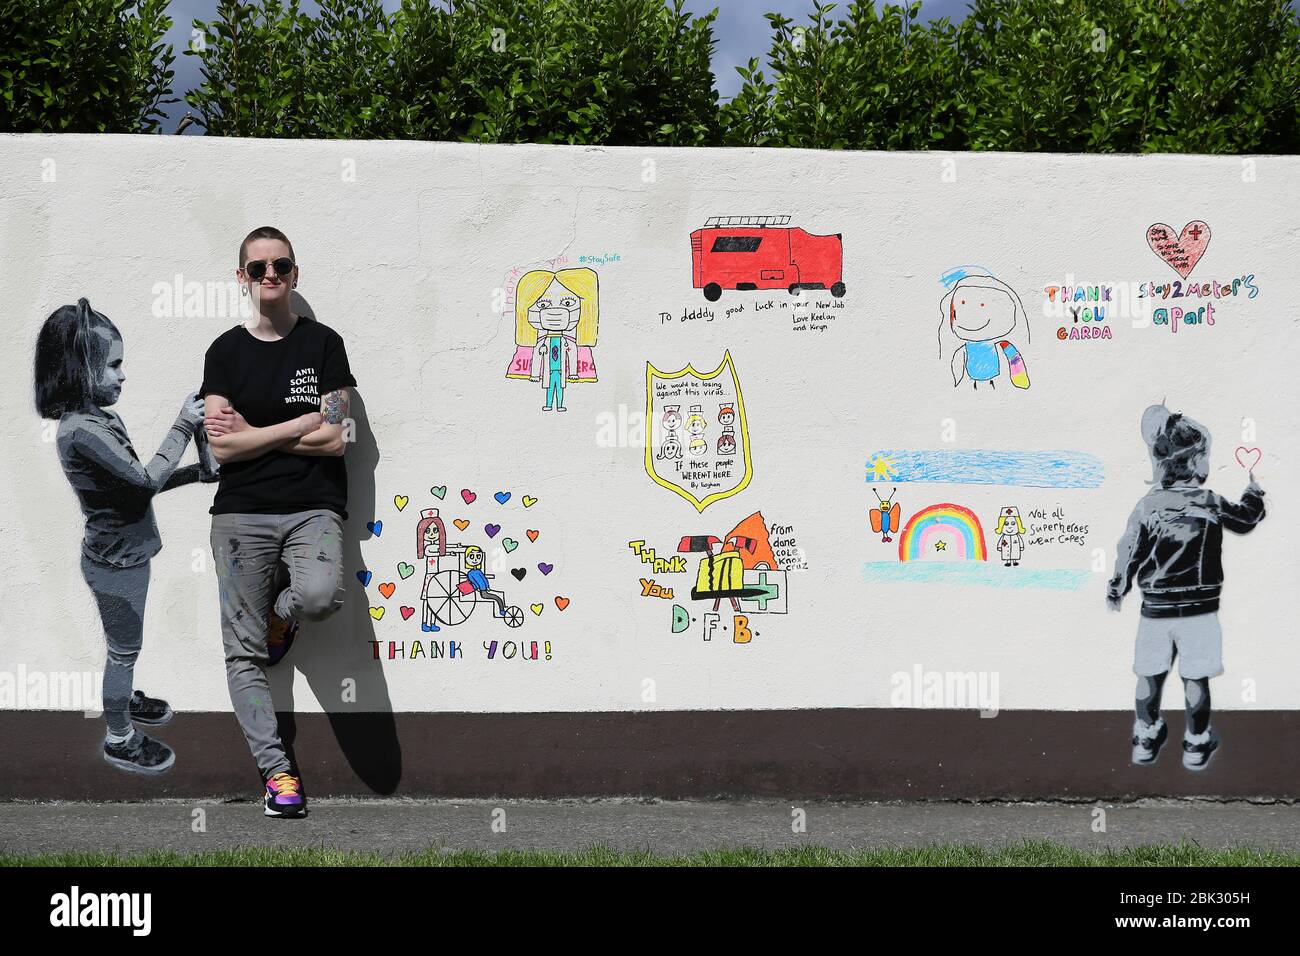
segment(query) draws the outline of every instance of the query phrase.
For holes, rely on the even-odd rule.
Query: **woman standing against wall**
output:
[[[342,338],[330,328],[291,310],[291,292],[300,277],[293,249],[285,234],[272,226],[254,229],[240,244],[236,276],[253,307],[251,318],[220,335],[206,352],[204,376],[205,426],[221,468],[221,480],[212,509],[211,541],[221,597],[221,621],[228,684],[234,710],[265,782],[264,811],[268,816],[300,816],[307,810],[301,781],[281,741],[265,669],[287,653],[302,620],[321,621],[336,612],[343,603],[342,523],[346,518],[345,428],[352,377]]]

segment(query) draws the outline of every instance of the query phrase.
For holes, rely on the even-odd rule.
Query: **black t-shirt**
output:
[[[206,351],[201,397],[213,393],[224,396],[252,427],[267,427],[321,409],[321,395],[357,383],[351,374],[342,337],[316,320],[300,317],[284,339],[265,341],[254,337],[241,323],[219,336]],[[346,519],[347,484],[345,463],[342,457],[295,454],[273,449],[254,459],[221,465],[219,484],[210,513],[288,514],[326,508]]]

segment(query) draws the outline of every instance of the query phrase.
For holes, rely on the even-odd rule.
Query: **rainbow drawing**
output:
[[[978,518],[970,509],[951,503],[939,503],[927,507],[913,514],[900,536],[899,545],[899,560],[904,562],[918,559],[928,555],[931,551],[927,547],[936,536],[945,530],[957,532],[962,550],[958,557],[968,560],[987,561],[987,552],[983,530]]]

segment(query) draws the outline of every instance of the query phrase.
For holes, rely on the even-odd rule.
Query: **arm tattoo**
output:
[[[349,402],[347,388],[340,388],[322,395],[322,412],[325,422],[332,424],[342,424],[347,416]]]

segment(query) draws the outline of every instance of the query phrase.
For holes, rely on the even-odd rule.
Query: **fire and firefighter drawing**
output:
[[[795,296],[802,290],[828,290],[836,299],[844,296],[842,234],[814,235],[797,226],[790,226],[790,215],[759,215],[755,216],[717,216],[708,219],[703,227],[691,233],[693,287],[701,290],[708,301],[717,301],[724,291],[785,290]]]

